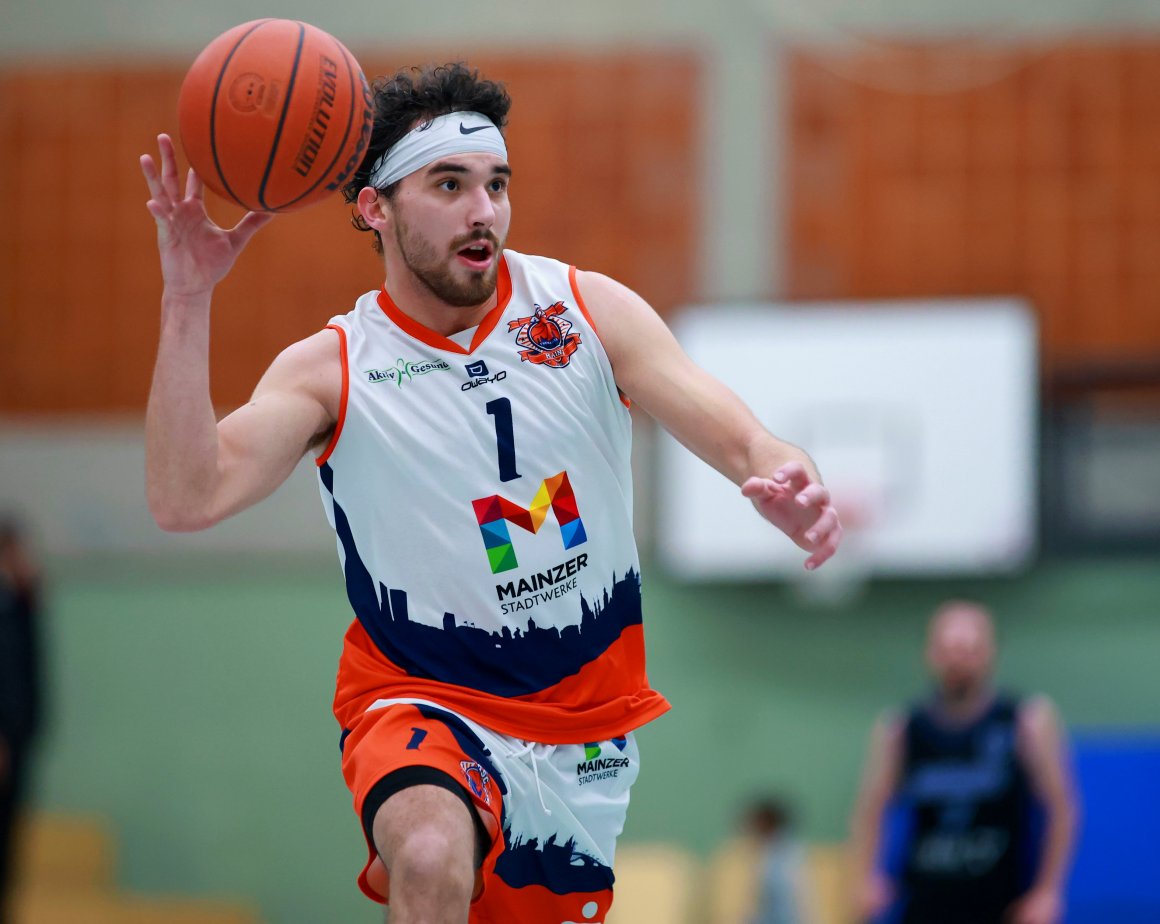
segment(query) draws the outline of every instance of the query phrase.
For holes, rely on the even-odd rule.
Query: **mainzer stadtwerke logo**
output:
[[[364,370],[368,383],[375,384],[386,382],[394,382],[400,389],[405,381],[410,381],[416,377],[438,371],[449,371],[451,367],[445,360],[437,359],[426,359],[410,361],[399,358],[394,368]]]
[[[602,749],[599,743],[585,744],[585,760],[577,764],[578,785],[582,786],[588,783],[617,777],[621,769],[627,768],[631,762],[625,757],[601,757]],[[610,741],[622,753],[627,745],[627,737],[620,737]]]

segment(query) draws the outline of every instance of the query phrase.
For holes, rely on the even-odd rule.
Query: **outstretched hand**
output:
[[[806,570],[814,570],[833,555],[841,541],[842,529],[837,512],[832,505],[829,492],[824,485],[812,481],[803,464],[799,462],[791,462],[778,469],[771,478],[751,477],[742,484],[741,493],[751,500],[760,514],[789,537],[799,547],[811,553],[805,564]]]
[[[167,134],[158,135],[160,170],[150,155],[142,155],[140,162],[151,196],[146,206],[157,223],[159,248],[166,291],[175,295],[195,295],[207,293],[228,273],[238,255],[256,231],[272,220],[273,213],[248,212],[233,229],[223,229],[209,219],[204,206],[204,184],[194,170],[189,170],[183,197],[179,189],[174,144]]]

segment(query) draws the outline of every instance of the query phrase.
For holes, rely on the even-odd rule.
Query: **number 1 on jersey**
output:
[[[499,472],[501,482],[507,482],[521,477],[516,468],[512,411],[510,400],[505,397],[490,401],[485,406],[486,413],[495,418]]]

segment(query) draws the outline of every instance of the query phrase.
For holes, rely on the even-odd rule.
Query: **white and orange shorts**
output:
[[[374,814],[388,796],[412,784],[431,783],[454,790],[478,811],[483,852],[469,924],[602,924],[612,901],[615,842],[623,829],[631,787],[639,772],[639,754],[633,734],[601,742],[561,745],[532,743],[495,732],[435,704],[408,699],[376,702],[343,737],[342,769],[367,840],[368,861],[358,879],[361,890],[382,904],[389,900],[389,879],[370,837]]]

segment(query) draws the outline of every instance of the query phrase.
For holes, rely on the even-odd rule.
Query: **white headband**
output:
[[[446,155],[469,153],[491,153],[507,159],[507,148],[500,131],[488,117],[476,112],[458,111],[439,116],[416,127],[379,158],[370,171],[369,185],[381,190]]]

